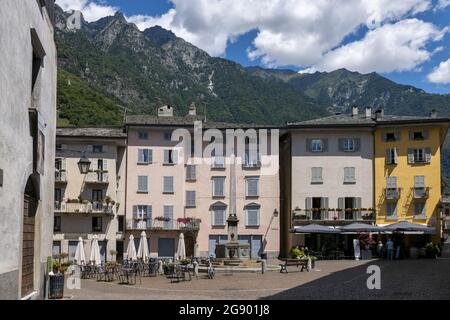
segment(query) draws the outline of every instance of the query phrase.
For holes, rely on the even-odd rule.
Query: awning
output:
[[[382,232],[383,228],[377,226],[361,223],[351,223],[351,224],[339,227],[344,233],[373,232]]]
[[[295,226],[292,230],[291,232],[296,233],[306,233],[304,234],[313,233],[324,233],[335,234],[340,233],[340,230],[333,227],[326,226],[315,224],[307,224],[309,225],[301,226]]]
[[[389,225],[385,226],[382,228],[386,231],[407,233],[405,232],[422,232],[426,234],[433,234],[436,232],[435,228],[420,224],[413,223],[406,221],[402,221]]]

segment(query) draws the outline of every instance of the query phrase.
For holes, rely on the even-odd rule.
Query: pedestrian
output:
[[[378,243],[377,250],[379,258],[383,258],[383,252],[384,246],[381,240]]]
[[[393,260],[394,250],[394,242],[389,238],[386,244],[387,248],[387,256],[389,261]]]

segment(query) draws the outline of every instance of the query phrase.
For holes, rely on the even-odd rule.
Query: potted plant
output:
[[[298,259],[304,256],[304,251],[303,251],[297,246],[293,246],[295,247],[292,247],[289,253],[290,257],[296,259]]]
[[[112,256],[112,261],[115,261],[115,256],[117,255],[117,251],[112,249],[112,250],[109,251],[111,258]]]
[[[108,195],[107,195],[104,200],[107,205],[108,203],[108,205],[112,202],[112,198]]]
[[[426,253],[426,257],[429,258],[436,259],[440,252],[439,246],[438,245],[433,243],[434,242],[428,242],[425,249]]]
[[[170,275],[174,273],[174,267],[175,267],[174,263],[164,263],[163,266],[164,275]]]

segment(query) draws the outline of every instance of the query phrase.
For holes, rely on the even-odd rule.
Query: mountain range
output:
[[[428,115],[434,108],[440,116],[450,116],[450,94],[431,94],[412,86],[398,84],[376,73],[362,74],[341,69],[330,72],[318,72],[311,74],[302,74],[291,70],[269,69],[258,67],[246,67],[229,60],[210,56],[204,51],[178,37],[170,31],[157,26],[141,31],[133,24],[127,22],[123,14],[119,12],[114,15],[89,23],[80,16],[80,25],[73,24],[73,12],[65,12],[56,5],[55,16],[55,35],[58,52],[58,112],[60,125],[120,125],[125,114],[155,114],[158,106],[169,104],[175,107],[175,114],[185,115],[191,102],[195,102],[199,114],[204,115],[209,119],[217,121],[281,125],[288,121],[300,121],[328,115],[338,112],[348,112],[352,105],[379,107],[384,107],[387,114],[410,115]],[[443,153],[444,168],[450,168],[450,146],[448,140]]]

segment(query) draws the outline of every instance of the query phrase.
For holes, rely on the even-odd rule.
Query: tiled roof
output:
[[[56,130],[56,135],[59,137],[95,137],[116,138],[126,138],[127,135],[122,127],[58,127]]]

